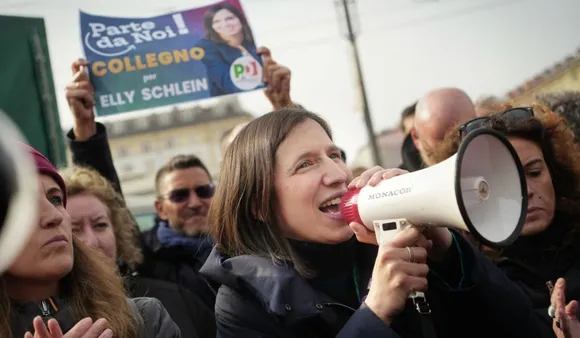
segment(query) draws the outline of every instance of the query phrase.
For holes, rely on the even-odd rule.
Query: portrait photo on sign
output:
[[[96,114],[102,116],[176,104],[259,89],[263,88],[261,59],[258,55],[252,32],[243,10],[238,0],[226,0],[202,7],[146,18],[128,18],[99,16],[80,11],[81,37],[85,56],[89,62],[88,71],[95,90]]]

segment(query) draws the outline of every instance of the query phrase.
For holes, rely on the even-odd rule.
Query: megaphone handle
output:
[[[385,220],[379,220],[373,221],[377,242],[381,244],[391,239],[399,232],[412,226],[418,227],[422,232],[425,228],[422,226],[415,226],[406,219],[389,219]],[[413,291],[408,297],[413,303],[418,313],[423,315],[430,314],[431,312],[430,306],[423,292]],[[369,286],[370,288],[370,281]]]
[[[374,231],[375,229],[375,235],[378,243],[382,244],[391,239],[399,232],[408,228],[415,225],[410,223],[407,219],[387,219],[383,220],[379,220],[373,221]]]

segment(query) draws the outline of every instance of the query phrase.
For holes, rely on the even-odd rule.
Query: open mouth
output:
[[[341,202],[341,198],[337,197],[327,201],[321,204],[319,207],[320,210],[325,213],[338,213],[339,211],[339,206]]]

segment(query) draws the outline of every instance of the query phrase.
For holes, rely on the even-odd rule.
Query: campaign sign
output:
[[[261,58],[257,55],[256,47],[251,30],[238,0],[226,0],[211,5],[149,18],[125,18],[98,16],[80,12],[81,37],[85,55],[90,64],[89,73],[95,90],[96,112],[101,116],[180,103],[263,88]]]

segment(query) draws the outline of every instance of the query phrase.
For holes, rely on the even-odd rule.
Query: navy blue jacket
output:
[[[206,39],[202,39],[197,43],[197,47],[203,48],[205,52],[205,57],[201,60],[205,66],[208,78],[210,82],[210,93],[213,96],[242,92],[242,90],[235,86],[231,80],[230,75],[230,70],[231,66],[236,59],[242,56],[241,49],[222,43],[217,43]],[[243,45],[251,56],[257,60],[262,65],[261,59],[257,54],[256,46],[252,43],[244,42]]]
[[[223,257],[215,247],[200,272],[221,285],[217,296],[215,309],[218,338],[295,337],[349,337],[422,337],[414,332],[420,324],[419,314],[409,306],[394,321],[392,327],[388,326],[363,304],[357,310],[334,301],[323,293],[315,289],[293,269],[283,264],[274,264],[269,258],[252,256]],[[493,264],[460,235],[454,232],[455,243],[445,260],[447,265],[453,265],[458,261],[463,263],[463,287],[458,289],[445,281],[448,274],[446,267],[438,266],[439,274],[430,272],[428,297],[432,311],[432,319],[438,337],[542,337],[530,299]],[[374,246],[374,254],[356,255],[361,267],[361,288],[365,294],[377,251]],[[361,243],[360,247],[370,247]],[[431,263],[431,272],[435,271]]]

